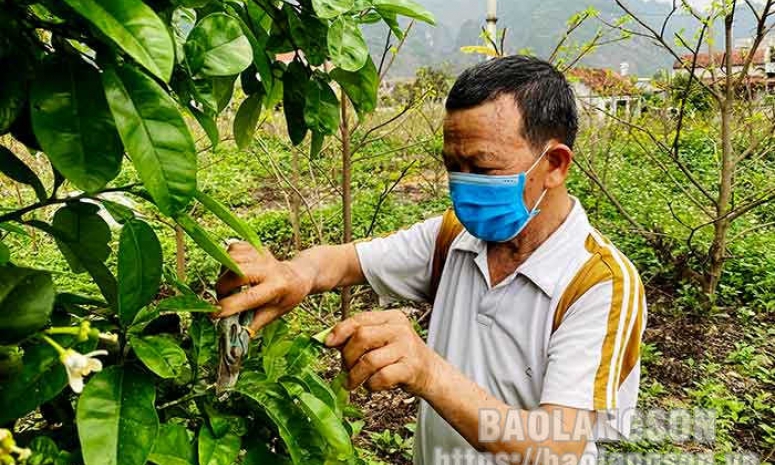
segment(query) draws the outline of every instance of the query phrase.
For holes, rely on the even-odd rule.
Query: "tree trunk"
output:
[[[340,128],[342,140],[342,193],[343,215],[343,235],[342,242],[347,243],[352,242],[352,204],[351,181],[351,137],[348,116],[348,99],[343,90],[341,96],[341,121]],[[341,299],[341,305],[342,319],[348,319],[350,311],[351,291],[349,287],[342,288]]]
[[[731,125],[732,113],[734,106],[735,91],[733,81],[733,67],[732,57],[734,49],[733,36],[734,8],[725,16],[725,95],[721,105],[722,166],[719,183],[719,194],[717,200],[717,220],[714,226],[714,238],[709,250],[709,265],[705,282],[705,290],[709,298],[713,300],[722,274],[726,256],[727,238],[731,222],[726,216],[728,215],[732,196],[735,167],[736,165],[733,151]]]
[[[294,150],[292,152],[292,171],[291,175],[293,184],[295,189],[291,194],[291,220],[293,232],[294,247],[297,252],[301,251],[302,249],[300,221],[301,215],[300,211],[301,207],[301,200],[297,192],[300,188],[300,178],[299,155],[298,151]]]
[[[185,238],[183,229],[179,226],[176,226],[175,230],[176,234],[176,271],[178,279],[181,282],[186,283],[187,279],[186,274],[185,251]]]

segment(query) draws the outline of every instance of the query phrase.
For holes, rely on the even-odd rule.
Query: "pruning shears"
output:
[[[223,398],[228,397],[228,390],[236,384],[244,361],[248,354],[250,340],[253,335],[249,329],[249,325],[253,319],[255,311],[249,311],[218,320],[216,324],[216,331],[218,340],[219,358],[218,375],[216,385],[216,394]]]

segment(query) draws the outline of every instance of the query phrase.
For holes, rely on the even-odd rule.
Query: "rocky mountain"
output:
[[[482,58],[461,53],[460,46],[481,44],[480,34],[485,24],[486,0],[419,0],[422,4],[436,15],[438,24],[434,27],[423,24],[416,24],[391,71],[391,78],[411,77],[419,66],[446,66],[454,73]],[[512,54],[527,48],[543,58],[549,55],[565,31],[568,19],[575,13],[592,6],[608,21],[614,21],[624,14],[612,0],[499,0],[499,28],[507,28],[506,51]],[[605,46],[583,60],[585,66],[619,69],[622,62],[628,62],[631,74],[649,77],[659,70],[672,67],[673,59],[664,51],[642,38],[635,38],[622,42]],[[670,5],[662,1],[648,0],[628,0],[626,4],[635,13],[649,23],[658,27],[670,10]],[[683,31],[689,38],[698,28],[698,22],[687,13],[677,13],[670,22],[669,32]],[[369,44],[375,52],[375,59],[379,59],[385,43],[386,29],[373,26],[366,29]],[[747,10],[741,9],[734,28],[738,37],[747,37],[755,27],[754,19]],[[591,37],[602,24],[596,21],[590,21],[573,35],[573,42],[583,43]],[[721,31],[720,25],[715,30]]]

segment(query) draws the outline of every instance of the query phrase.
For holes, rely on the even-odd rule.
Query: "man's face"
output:
[[[443,155],[445,165],[448,171],[490,175],[512,175],[524,172],[534,164],[539,153],[522,137],[522,118],[513,97],[509,95],[505,95],[473,108],[448,112],[444,124],[444,142]],[[525,197],[529,204],[541,194],[543,187],[536,179],[540,170],[536,169],[528,178]]]

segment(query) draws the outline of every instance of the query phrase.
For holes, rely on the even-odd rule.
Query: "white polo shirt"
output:
[[[487,244],[464,231],[453,241],[441,279],[430,323],[428,345],[468,377],[494,396],[514,408],[532,410],[543,404],[551,404],[599,412],[596,439],[617,439],[628,436],[630,425],[625,411],[635,408],[640,378],[640,343],[646,320],[646,304],[642,284],[636,270],[629,260],[591,226],[579,201],[574,198],[574,207],[565,222],[510,276],[493,288],[490,283],[487,259]],[[364,274],[384,303],[393,300],[428,300],[435,241],[443,219],[436,217],[387,237],[357,244],[357,251]],[[474,449],[424,401],[420,405],[415,442],[415,464],[443,464],[454,452]],[[596,444],[590,443],[586,451],[593,457],[596,452]]]

